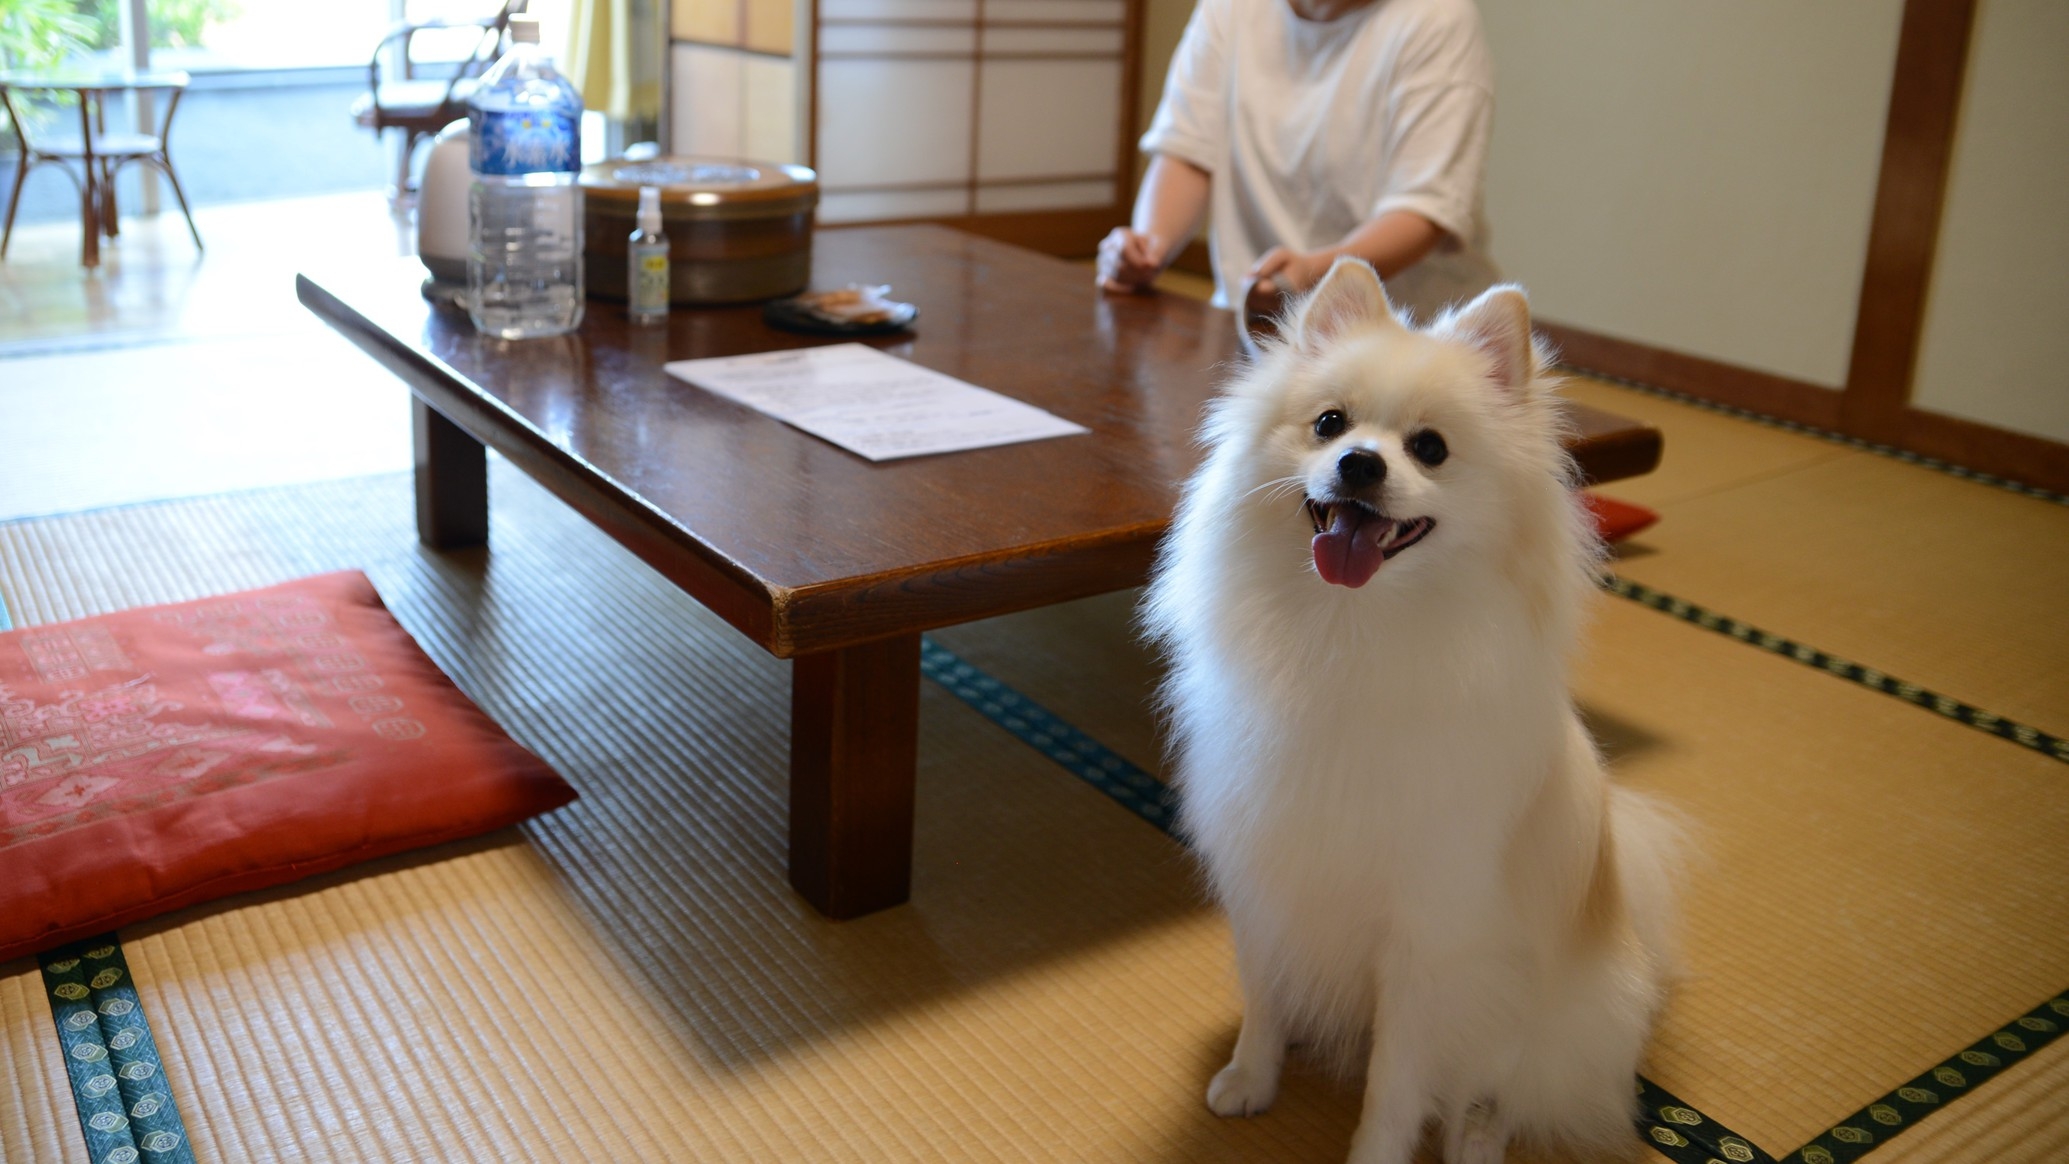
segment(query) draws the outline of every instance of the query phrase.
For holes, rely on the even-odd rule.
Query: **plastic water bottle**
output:
[[[563,334],[577,327],[583,314],[582,192],[576,180],[580,166],[581,98],[540,46],[537,18],[514,14],[509,20],[511,47],[484,75],[468,103],[472,128],[468,310],[476,327],[484,333],[514,339]]]

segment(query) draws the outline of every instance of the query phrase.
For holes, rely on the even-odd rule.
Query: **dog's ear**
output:
[[[1457,313],[1452,320],[1453,333],[1458,338],[1472,345],[1493,361],[1492,378],[1499,387],[1520,394],[1529,386],[1535,371],[1535,355],[1532,344],[1528,301],[1521,288],[1511,283],[1490,288]]]
[[[1400,328],[1376,271],[1370,264],[1356,258],[1338,257],[1327,273],[1297,310],[1293,328],[1296,343],[1301,350],[1312,353],[1328,342],[1352,330],[1374,326]]]

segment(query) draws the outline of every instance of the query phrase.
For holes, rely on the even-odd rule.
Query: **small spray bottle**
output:
[[[669,242],[662,229],[660,190],[655,187],[641,187],[639,194],[635,232],[628,237],[628,314],[635,323],[650,324],[665,321],[670,305],[670,257]]]

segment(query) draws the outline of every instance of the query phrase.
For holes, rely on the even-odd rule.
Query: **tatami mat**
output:
[[[1621,779],[1658,792],[1686,811],[1698,829],[1685,941],[1688,973],[1655,1042],[1649,1074],[1670,1091],[1772,1150],[1790,1149],[2069,985],[2069,792],[2059,762],[1645,609],[1604,598],[1578,694]]]
[[[2069,1098],[2069,1041],[2058,1041],[1979,1088],[1975,1094],[1876,1150],[1872,1164],[1924,1164],[1955,1159],[1984,1160],[2006,1164],[2056,1164],[2069,1159],[2069,1120],[2063,1113]]]
[[[2053,762],[1698,629],[1666,626],[1660,615],[1605,598],[1586,674],[1595,727],[1616,754],[1624,779],[1655,785],[1725,843],[1700,861],[1690,943],[1693,966],[1746,962],[1774,968],[1758,1009],[1745,1022],[1747,977],[1726,974],[1723,989],[1692,981],[1679,1008],[1702,1059],[1721,1051],[1737,1060],[1732,1087],[1703,1106],[1714,1115],[1775,1106],[1764,1090],[1783,1080],[1797,1108],[1738,1129],[1773,1147],[1793,1146],[2069,982],[2060,947],[2022,964],[2022,973],[1977,972],[1997,921],[1966,917],[1975,882],[1999,881],[2000,909],[2048,924],[2061,921],[2064,861],[2025,862],[2027,854],[2059,852],[2064,827]],[[1130,759],[1154,767],[1156,753],[1145,710],[1154,667],[1128,633],[1131,596],[1118,595],[940,633],[935,637],[1074,724],[1089,726]],[[1998,802],[1976,817],[1940,810],[1951,776],[1965,791],[1975,784],[1966,772],[2016,767]],[[1967,850],[1982,822],[1998,818],[2021,825],[1989,868],[1977,869]],[[1955,998],[1929,1025],[1915,1028],[1889,1009],[1889,998]],[[1911,917],[1888,912],[1893,897],[1926,903]],[[2027,799],[2055,810],[2050,820],[2025,816]],[[1848,804],[1866,791],[1873,802],[1848,823]],[[1714,903],[1703,900],[1712,880],[1734,892]],[[1788,1064],[1804,1069],[1816,1085],[1804,1094]],[[1657,1078],[1676,1087],[1673,1065],[1662,1060]],[[1834,916],[1852,919],[1835,938],[1825,931]],[[1698,1079],[1679,1093],[1692,1102],[1706,1081]],[[1855,935],[1863,919],[1873,919],[1874,934]],[[1861,753],[1858,732],[1879,741]],[[1769,849],[1811,853],[1777,859]]]
[[[1747,646],[1604,596],[1582,673],[1582,702],[1621,779],[1656,791],[1686,811],[1697,828],[1686,950],[1689,974],[1660,1033],[1650,1075],[1675,1094],[1773,1151],[1791,1149],[2069,984],[2069,793],[2058,762]],[[1042,613],[1048,632],[1019,643],[1028,615],[937,635],[1032,699],[1086,720],[1142,720],[1146,657],[1125,637],[1127,608],[1116,596]],[[1062,658],[1082,658],[1122,681],[1091,690]]]
[[[1766,427],[1600,382],[1578,381],[1568,391],[1592,404],[1651,420],[1669,431],[1664,462],[1655,475],[1604,486],[1604,493],[1658,507],[1663,520],[1627,543],[1615,569],[1630,579],[2053,734],[2069,735],[2069,620],[2062,612],[2069,589],[2069,508],[1805,435]]]
[[[515,474],[496,466],[494,549],[436,556],[414,545],[408,478],[397,475],[0,525],[0,591],[23,623],[219,592],[340,566],[367,568],[402,620],[462,685],[583,789],[577,804],[513,831],[167,917],[122,936],[201,1159],[1335,1160],[1355,1122],[1357,1087],[1296,1067],[1278,1108],[1249,1122],[1212,1119],[1199,1098],[1238,1021],[1225,933],[1179,847],[931,684],[924,685],[914,903],[855,923],[822,923],[787,890],[782,872],[786,671]],[[1671,797],[1697,821],[1704,856],[1693,872],[1685,981],[1666,1017],[1647,1073],[1705,1113],[1780,1154],[2069,984],[2069,790],[2055,761],[1655,613],[1604,596],[1583,674],[1583,704],[1625,778]],[[939,641],[1146,767],[1156,769],[1150,662],[1130,636],[1128,594],[943,632]],[[84,1156],[33,965],[0,967],[0,1104],[0,1158],[43,1161]],[[1892,1143],[1889,1160],[2041,1159],[2069,1133],[2069,1114],[2047,1101],[2063,1059],[2054,1047]]]

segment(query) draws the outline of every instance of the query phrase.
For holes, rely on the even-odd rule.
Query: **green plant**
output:
[[[208,25],[221,23],[241,14],[239,0],[147,0],[147,13],[152,48],[199,47]],[[70,0],[79,15],[91,22],[92,31],[88,41],[89,47],[98,50],[112,49],[121,43],[119,6],[124,0]]]
[[[42,68],[56,64],[89,42],[94,31],[91,19],[79,12],[75,0],[0,0],[0,64],[14,68]]]
[[[79,13],[73,0],[0,0],[0,67],[35,69],[56,65],[86,44],[93,30],[91,23]],[[10,150],[14,148],[16,131],[4,112],[0,112],[0,141]],[[29,117],[31,112],[25,109],[22,116]]]
[[[34,69],[55,66],[77,52],[110,50],[120,44],[119,0],[0,0],[0,67]],[[238,0],[146,0],[153,48],[191,47],[199,45],[208,26],[230,20],[242,12]],[[0,141],[14,138],[13,128],[0,113]]]
[[[149,0],[148,11],[153,47],[198,47],[208,25],[225,22],[241,14],[241,6],[234,0]]]

